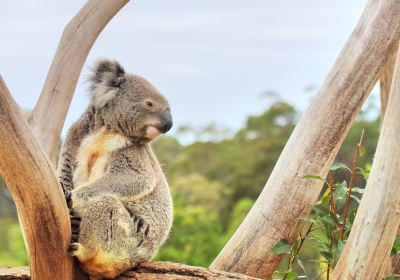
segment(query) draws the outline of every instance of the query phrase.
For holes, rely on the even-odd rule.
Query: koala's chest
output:
[[[110,158],[113,152],[117,150],[125,147],[131,143],[128,138],[117,133],[109,131],[104,128],[94,133],[90,134],[84,138],[77,152],[77,166],[75,170],[73,179],[74,187],[75,188],[92,181],[102,176],[105,172],[110,162]]]

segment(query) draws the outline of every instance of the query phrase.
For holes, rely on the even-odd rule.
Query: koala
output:
[[[168,101],[144,78],[126,73],[118,62],[110,60],[102,60],[96,64],[89,79],[91,100],[87,109],[69,130],[62,148],[57,171],[71,214],[72,242],[68,250],[70,255],[78,258],[81,268],[93,279],[113,278],[142,262],[150,260],[166,239],[171,227],[172,219],[172,203],[169,189],[166,179],[149,143],[158,136],[169,131],[173,123]]]

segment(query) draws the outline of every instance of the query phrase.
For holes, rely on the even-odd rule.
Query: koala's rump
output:
[[[134,266],[141,262],[150,260],[155,255],[156,251],[159,247],[166,239],[172,223],[172,204],[166,180],[162,180],[152,193],[134,202],[128,202],[122,203],[119,199],[112,195],[106,194],[93,200],[82,213],[82,220],[80,232],[79,241],[85,249],[76,254],[81,263],[82,268],[91,275],[106,275],[109,277],[113,277]]]

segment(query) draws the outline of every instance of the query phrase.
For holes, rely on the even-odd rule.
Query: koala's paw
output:
[[[80,247],[80,244],[76,242],[72,243],[68,245],[67,254],[70,256],[76,256],[76,254]]]
[[[79,238],[79,234],[81,221],[81,217],[72,209],[70,209],[70,213],[71,231],[72,235],[71,240],[73,243],[78,242]]]
[[[137,247],[139,247],[147,237],[149,232],[149,226],[144,220],[139,217],[133,217],[134,227],[135,232],[138,239]]]

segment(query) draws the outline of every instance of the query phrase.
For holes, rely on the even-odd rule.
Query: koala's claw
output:
[[[70,209],[70,216],[71,228],[72,236],[71,238],[72,242],[77,242],[79,238],[80,227],[81,221],[81,217],[72,209]]]
[[[137,236],[139,239],[137,246],[138,247],[142,244],[145,238],[146,237],[147,237],[149,231],[149,227],[147,223],[144,222],[144,220],[138,217],[134,217],[133,219],[134,223],[134,229],[137,234]]]
[[[79,248],[79,244],[74,242],[75,243],[72,243],[68,245],[67,254],[70,256],[74,256],[75,253],[78,249]]]
[[[65,190],[64,194],[65,196],[65,198],[68,208],[71,208],[72,206],[72,195],[71,191]]]

